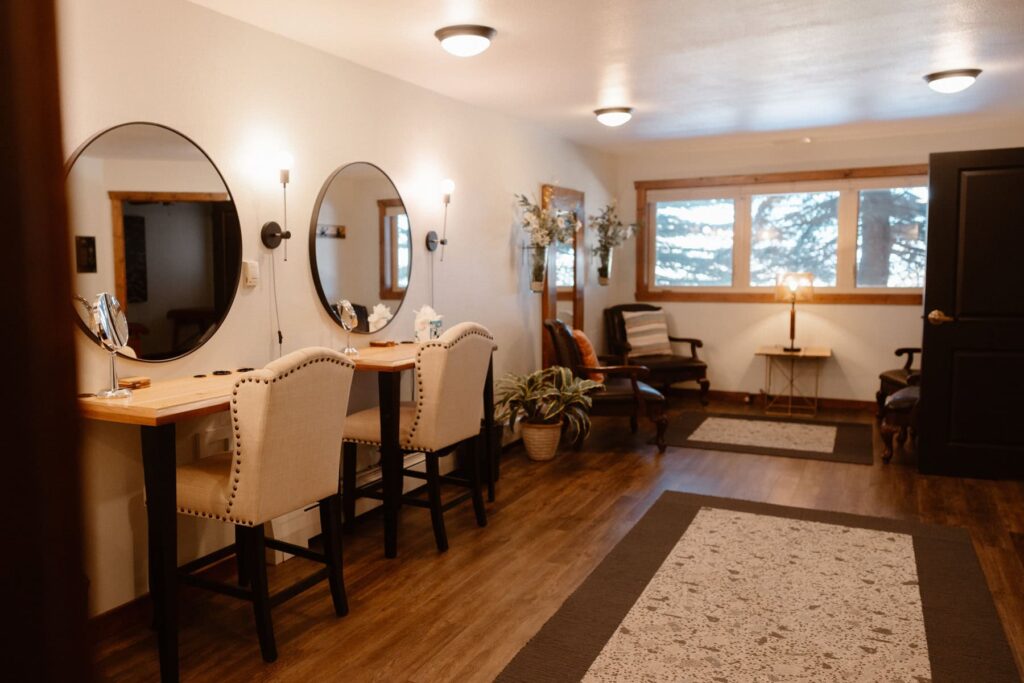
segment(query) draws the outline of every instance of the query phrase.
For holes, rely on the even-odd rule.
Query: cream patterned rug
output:
[[[504,683],[709,681],[721,683],[811,681],[905,681],[909,683],[952,681],[1019,681],[1017,670],[968,534],[962,529],[700,496],[667,491],[508,665],[497,680]]]
[[[688,412],[671,418],[665,439],[669,445],[682,447],[824,460],[862,464],[871,464],[873,460],[872,427],[868,424],[829,422],[816,420],[772,417],[756,415],[727,415],[698,412]]]
[[[802,681],[917,681],[930,679],[927,645],[911,535],[900,534],[708,508],[702,508],[582,679],[590,683],[609,683],[631,677],[648,681],[779,680]]]

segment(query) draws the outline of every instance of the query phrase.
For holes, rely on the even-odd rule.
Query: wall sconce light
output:
[[[433,252],[441,245],[442,247],[441,261],[443,262],[444,258],[444,248],[448,242],[446,238],[447,210],[455,187],[454,181],[450,179],[446,179],[441,182],[440,187],[444,209],[444,213],[442,234],[439,240],[437,233],[432,230],[427,233],[426,240],[426,247],[428,251]]]
[[[291,234],[287,227],[287,186],[290,181],[290,169],[293,164],[293,157],[286,152],[282,152],[279,160],[280,180],[283,190],[283,218],[284,228],[275,221],[266,222],[261,228],[261,240],[268,249],[275,249],[281,244],[282,240],[287,240],[291,238]],[[287,261],[287,244],[285,244],[284,260]]]

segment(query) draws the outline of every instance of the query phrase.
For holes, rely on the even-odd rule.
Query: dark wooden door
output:
[[[4,268],[0,269],[0,291],[4,292],[6,331],[3,337],[5,408],[2,450],[5,465],[0,487],[5,512],[0,518],[0,538],[4,539],[5,562],[0,563],[0,587],[5,625],[2,644],[2,679],[9,681],[92,681],[86,626],[87,583],[83,565],[81,486],[71,294],[71,268],[64,196],[56,26],[53,1],[0,3],[0,90],[4,103],[0,108],[0,203],[4,208]]]
[[[936,154],[930,157],[927,273],[924,302],[925,313],[920,414],[920,468],[926,472],[992,477],[1019,477],[1024,475],[1024,410],[1020,407],[1024,374],[1024,148]]]

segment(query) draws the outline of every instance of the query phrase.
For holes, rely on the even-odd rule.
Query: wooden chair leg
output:
[[[340,496],[336,494],[320,501],[320,513],[321,527],[325,557],[327,561],[329,584],[336,615],[340,617],[347,615],[349,611],[344,583],[343,572],[342,542],[340,518]]]
[[[426,458],[427,485],[431,516],[436,544],[439,552],[445,552],[449,548],[443,518],[440,483],[439,458],[436,453],[427,453]]]
[[[630,416],[630,429],[631,433],[636,434],[638,430],[638,418],[635,412]]]
[[[877,421],[881,423],[884,413],[885,400],[888,394],[881,388],[876,392],[876,405],[877,403],[876,417]]]
[[[887,463],[893,458],[894,446],[893,441],[898,429],[884,420],[884,417],[880,428],[880,432],[883,443],[883,462]]]
[[[247,535],[244,531],[244,527],[235,526],[235,546],[238,576],[238,586],[245,586],[249,584],[251,580],[251,575],[249,571],[248,553],[246,547]]]
[[[477,523],[479,527],[485,527],[487,524],[486,512],[481,487],[481,475],[480,477],[481,463],[480,452],[483,445],[479,439],[471,439],[468,450],[471,454],[469,460],[469,478],[472,489],[472,500]]]
[[[357,444],[345,442],[343,446],[342,471],[342,503],[344,514],[344,533],[350,534],[354,531],[355,513],[355,488],[357,452]]]
[[[664,406],[660,404],[648,404],[647,409],[649,418],[655,423],[656,429],[656,443],[659,453],[664,452],[667,446],[665,439],[665,434],[667,429],[668,421]]]
[[[270,608],[269,591],[266,568],[264,528],[262,524],[251,528],[245,528],[248,538],[245,544],[248,551],[251,576],[253,606],[262,657],[267,662],[274,662],[277,658],[277,654]]]
[[[710,386],[709,379],[703,378],[698,381],[700,388],[699,396],[702,406],[709,406],[709,401],[708,397]]]

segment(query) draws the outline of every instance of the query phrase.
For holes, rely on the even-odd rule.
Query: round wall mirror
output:
[[[100,292],[111,292],[122,305],[128,324],[128,343],[122,354],[148,361],[165,361],[188,354],[210,339],[226,316],[236,292],[241,266],[241,235],[236,208],[223,177],[207,155],[187,137],[167,127],[151,123],[128,123],[105,130],[87,141],[68,162],[66,181],[72,239],[70,246],[74,294],[91,301]],[[75,306],[83,331],[96,338],[81,306]]]
[[[352,331],[360,333],[376,332],[386,326],[398,311],[405,297],[411,274],[412,247],[410,222],[400,195],[389,177],[377,166],[363,161],[342,166],[329,177],[320,192],[311,221],[309,251],[314,282],[321,302],[336,323],[343,327],[339,302],[349,301],[357,316],[359,322]]]

